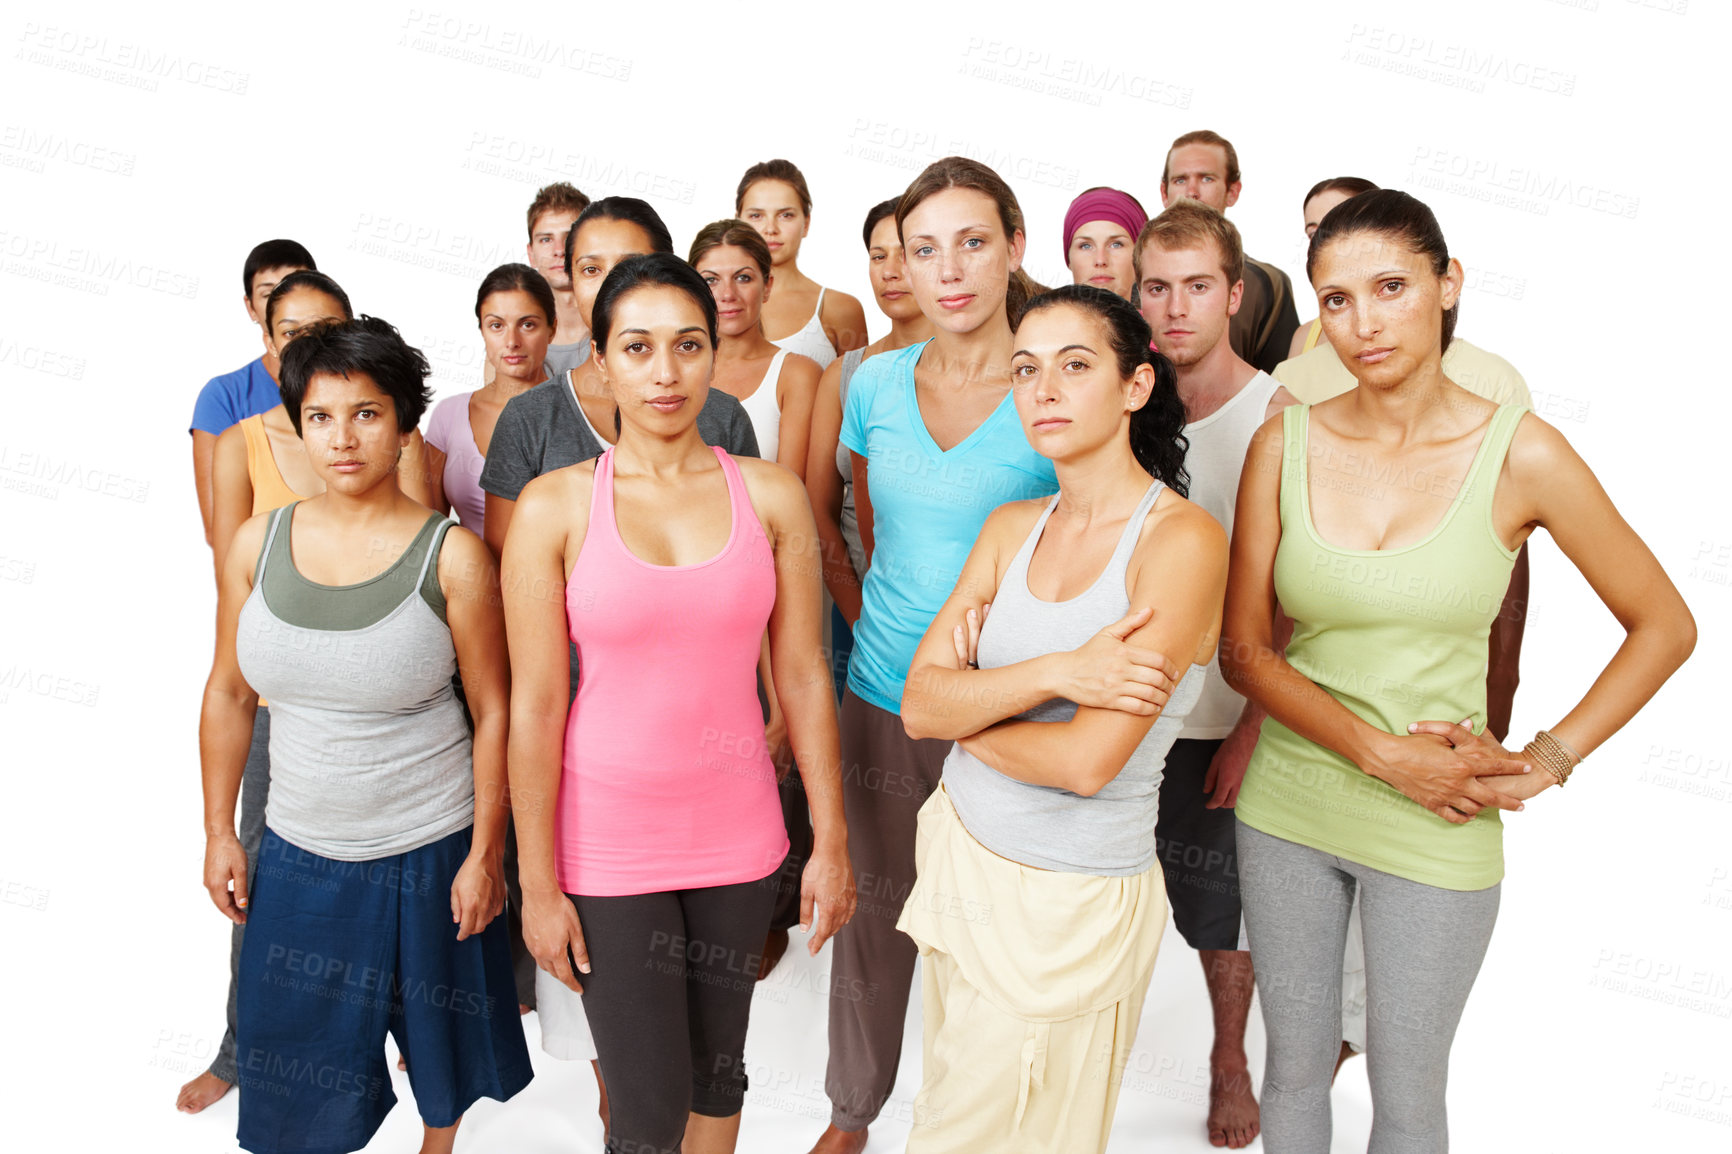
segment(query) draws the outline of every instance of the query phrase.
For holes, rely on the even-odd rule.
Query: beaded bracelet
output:
[[[1573,751],[1548,731],[1541,730],[1523,750],[1523,756],[1533,761],[1556,778],[1560,786],[1565,785],[1575,766],[1582,759],[1578,756],[1572,758]]]

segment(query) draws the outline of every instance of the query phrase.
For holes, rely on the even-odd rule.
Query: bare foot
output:
[[[196,1114],[221,1099],[231,1088],[231,1084],[206,1070],[183,1085],[177,1097],[176,1110],[190,1114]]]
[[[1251,1088],[1251,1081],[1245,1060],[1241,1057],[1236,1065],[1211,1062],[1210,1104],[1207,1121],[1210,1142],[1212,1146],[1239,1149],[1249,1145],[1260,1133],[1259,1108]]]
[[[865,1149],[868,1132],[865,1128],[855,1131],[844,1131],[830,1124],[808,1154],[860,1154]]]
[[[763,981],[768,977],[785,953],[789,943],[789,932],[785,929],[772,929],[768,935],[763,950],[757,981]]]
[[[1338,1078],[1341,1069],[1347,1061],[1358,1053],[1349,1043],[1342,1041],[1334,1076]]]

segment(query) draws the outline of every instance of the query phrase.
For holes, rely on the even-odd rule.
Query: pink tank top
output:
[[[559,881],[564,892],[588,896],[616,896],[735,884],[763,878],[778,867],[789,850],[772,763],[767,752],[755,676],[760,642],[777,595],[773,553],[732,457],[715,447],[730,494],[731,532],[721,551],[707,561],[685,566],[654,566],[631,553],[618,533],[613,496],[613,448],[597,459],[589,525],[583,547],[565,588],[569,630],[580,659],[579,687],[568,717],[556,823]]]

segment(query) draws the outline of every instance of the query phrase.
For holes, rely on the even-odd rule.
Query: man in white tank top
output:
[[[1177,927],[1203,962],[1215,1027],[1208,1126],[1212,1143],[1236,1149],[1248,1145],[1259,1133],[1257,1109],[1243,1040],[1254,985],[1249,951],[1243,949],[1232,807],[1264,714],[1225,684],[1216,658],[1210,662],[1201,695],[1168,756],[1157,824],[1157,849]],[[1196,200],[1178,199],[1143,229],[1134,253],[1142,315],[1150,323],[1156,347],[1174,364],[1187,417],[1189,496],[1231,532],[1240,474],[1254,432],[1295,398],[1236,353],[1228,336],[1243,295],[1244,256],[1237,230],[1217,210]]]

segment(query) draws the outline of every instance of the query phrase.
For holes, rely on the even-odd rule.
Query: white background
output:
[[[7,5],[0,72],[0,719],[6,790],[0,805],[0,984],[8,1001],[0,1080],[12,1101],[12,1149],[234,1150],[234,1095],[196,1119],[172,1111],[177,1085],[205,1064],[221,1032],[228,927],[203,895],[195,728],[214,603],[191,481],[186,424],[199,386],[260,352],[237,284],[245,251],[268,236],[299,238],[365,311],[389,318],[432,356],[442,394],[479,385],[473,292],[486,269],[522,255],[524,210],[538,184],[565,177],[591,194],[646,194],[683,245],[699,225],[730,213],[737,176],[750,162],[786,155],[805,169],[817,205],[802,268],[868,302],[859,221],[932,158],[963,151],[997,166],[1022,198],[1036,278],[1062,283],[1059,228],[1069,198],[1096,183],[1128,188],[1154,209],[1166,143],[1204,125],[1236,141],[1246,175],[1235,218],[1253,253],[1288,269],[1308,319],[1299,198],[1319,178],[1352,173],[1415,192],[1434,206],[1469,275],[1460,333],[1513,361],[1686,594],[1702,628],[1696,656],[1642,715],[1558,791],[1511,819],[1501,922],[1453,1051],[1451,1124],[1458,1150],[1720,1150],[1732,1145],[1732,745],[1724,727],[1732,520],[1710,480],[1723,461],[1726,228],[1721,192],[1726,20],[1707,0],[1459,0],[1455,4],[887,5],[855,14],[818,4],[586,5]],[[1169,933],[1120,1109],[1114,1150],[1202,1150],[1208,1026],[1197,962]],[[755,1008],[743,1151],[802,1152],[823,1123],[824,960],[784,966]],[[1544,535],[1538,537],[1516,740],[1567,712],[1618,643],[1620,629]],[[473,1110],[460,1149],[599,1150],[589,1071],[537,1055],[540,1076],[516,1102]],[[1337,1088],[1337,1150],[1362,1149],[1370,1117],[1363,1062]],[[920,1055],[912,1017],[901,1083],[871,1150],[900,1150]],[[369,1150],[412,1150],[419,1128],[405,1103]]]

